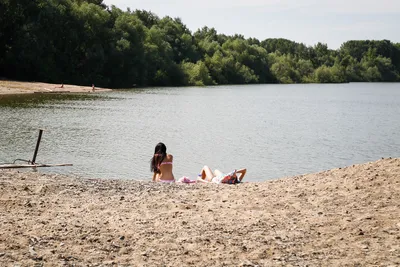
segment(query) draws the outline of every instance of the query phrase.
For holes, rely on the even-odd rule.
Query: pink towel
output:
[[[188,177],[185,176],[181,177],[178,181],[178,182],[183,183],[188,183],[188,184],[192,183],[196,183],[196,180],[192,180]]]

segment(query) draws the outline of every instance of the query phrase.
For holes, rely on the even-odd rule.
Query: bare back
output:
[[[160,163],[159,167],[160,173],[156,174],[156,181],[163,180],[163,181],[167,181],[174,180],[173,169],[173,157],[171,154],[167,154],[167,155],[164,160]]]

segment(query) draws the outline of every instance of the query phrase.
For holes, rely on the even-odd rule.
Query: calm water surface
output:
[[[400,157],[400,84],[373,84],[356,83],[333,85],[269,85],[169,88],[155,88],[118,91],[102,94],[98,97],[75,97],[68,99],[50,96],[50,100],[37,102],[39,96],[24,96],[16,99],[0,101],[0,162],[11,162],[17,158],[32,159],[39,127],[45,129],[37,161],[44,163],[74,163],[73,167],[42,169],[38,171],[72,174],[93,178],[150,179],[149,161],[157,143],[161,141],[167,145],[168,152],[174,155],[174,172],[177,178],[185,175],[194,178],[205,164],[225,171],[244,167],[248,169],[247,181],[259,181],[293,175],[319,171],[378,159],[382,157]]]

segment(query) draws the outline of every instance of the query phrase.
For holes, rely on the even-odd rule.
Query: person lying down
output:
[[[216,169],[213,173],[209,166],[204,166],[201,171],[201,172],[198,177],[197,182],[211,183],[215,183],[219,184],[222,183],[229,184],[233,184],[240,183],[244,177],[246,173],[246,169],[245,168],[237,170],[235,169],[234,171],[225,174],[218,170]]]

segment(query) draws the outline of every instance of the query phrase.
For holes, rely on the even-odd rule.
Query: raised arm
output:
[[[237,175],[239,172],[240,176],[239,178],[238,176],[239,181],[243,181],[241,180],[243,179],[245,175],[247,170],[244,168],[242,169],[236,170]]]

